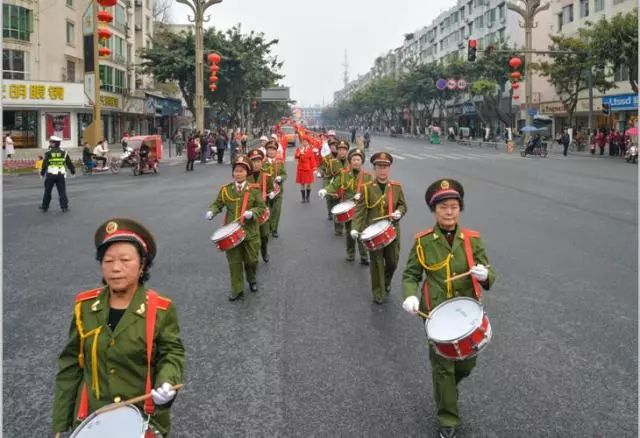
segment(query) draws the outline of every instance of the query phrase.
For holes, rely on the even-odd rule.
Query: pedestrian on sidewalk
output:
[[[566,158],[568,150],[568,149],[570,142],[570,137],[567,128],[563,128],[563,133],[560,139],[560,142],[563,146],[563,154]]]
[[[596,142],[600,150],[600,153],[601,157],[604,153],[604,149],[606,144],[606,136],[603,130],[599,129],[597,134],[596,137]]]
[[[222,165],[225,150],[227,146],[228,140],[226,136],[223,131],[219,131],[215,141],[216,150],[217,158],[217,163]]]
[[[194,171],[194,163],[197,158],[199,153],[198,146],[196,139],[196,136],[191,136],[187,143],[187,156],[186,171]]]
[[[177,130],[173,138],[173,140],[176,146],[176,156],[178,157],[182,157],[183,150],[184,144],[184,138],[182,132],[179,130]]]
[[[9,133],[8,132],[5,136],[3,145],[3,149],[5,149],[6,158],[11,159],[13,154],[15,153],[14,148],[14,142]]]

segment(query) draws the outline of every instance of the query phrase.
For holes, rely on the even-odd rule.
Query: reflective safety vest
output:
[[[52,174],[60,174],[65,175],[66,171],[65,160],[66,162],[67,153],[62,151],[57,152],[51,152],[48,163],[47,173]]]

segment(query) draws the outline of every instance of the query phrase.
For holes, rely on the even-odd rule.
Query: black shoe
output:
[[[68,212],[70,210],[68,209],[70,208],[66,207],[61,209],[63,213],[64,212]]]
[[[360,265],[369,266],[370,264],[370,263],[368,259],[362,258],[360,263],[362,264]]]
[[[44,213],[46,213],[48,210],[48,208],[46,208],[41,205],[39,205],[38,208]]]
[[[254,293],[258,291],[258,287],[257,282],[253,282],[249,284],[251,292],[255,292]]]
[[[347,261],[352,262],[355,260],[355,256],[351,255],[348,255],[346,258]]]
[[[378,305],[382,305],[384,303],[384,299],[382,298],[375,298],[374,297],[373,302]]]
[[[442,427],[442,425],[439,429],[438,433],[438,437],[441,438],[452,438],[456,437],[457,431],[455,427]]]
[[[278,238],[279,236],[277,229],[276,231],[275,229],[272,233],[272,237],[274,238]]]
[[[262,258],[265,263],[268,263],[269,261],[269,257],[268,253],[264,252],[266,253],[262,254]]]
[[[231,293],[228,297],[228,300],[231,302],[238,300],[243,298],[243,292],[242,292],[238,294]]]

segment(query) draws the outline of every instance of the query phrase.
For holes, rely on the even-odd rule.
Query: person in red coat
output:
[[[300,187],[302,199],[302,203],[306,203],[310,202],[309,198],[311,190],[311,185],[314,181],[315,159],[314,153],[307,140],[308,139],[302,138],[302,145],[296,149],[295,156],[297,162],[296,183],[300,184]]]
[[[200,152],[200,148],[196,140],[198,136],[191,136],[187,143],[187,158],[186,171],[194,171],[194,163],[196,159],[198,159]]]

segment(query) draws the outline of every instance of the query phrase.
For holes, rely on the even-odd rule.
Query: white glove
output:
[[[272,193],[271,191],[268,195],[268,198],[272,200],[273,199],[275,198],[276,194],[276,193],[272,191]]]
[[[470,270],[471,275],[478,280],[478,281],[483,282],[487,280],[489,271],[488,270],[484,265],[480,264],[473,266]]]
[[[350,233],[351,237],[355,240],[359,239],[360,233],[356,230],[351,230]]]
[[[417,297],[412,295],[406,298],[403,303],[402,306],[405,311],[411,314],[415,314],[418,312],[419,308],[419,301]]]
[[[249,220],[253,218],[253,212],[251,210],[247,210],[246,212],[245,210],[244,217],[245,219]]]
[[[399,210],[395,210],[391,215],[391,217],[392,219],[397,221],[400,220],[402,215],[400,211]]]
[[[205,216],[207,220],[212,220],[214,217],[215,216],[213,212],[211,211],[207,211]]]
[[[361,198],[361,193],[356,193],[354,197],[352,198],[356,201],[359,201]]]
[[[321,176],[322,178],[322,173],[318,171],[317,173],[316,171],[316,176],[320,178]]]
[[[318,192],[319,197],[322,199],[324,199],[325,198],[327,194],[327,190],[325,189],[320,189]]]
[[[276,176],[275,180],[277,183],[281,183],[282,181],[282,177],[280,176]]]
[[[159,388],[151,390],[153,402],[154,400],[155,405],[162,405],[166,404],[172,400],[175,396],[176,392],[169,383],[164,382]]]

